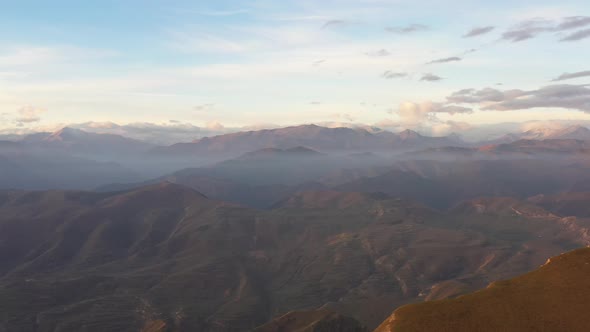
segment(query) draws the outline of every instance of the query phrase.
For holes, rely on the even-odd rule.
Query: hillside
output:
[[[482,332],[511,331],[517,332],[538,331],[563,331],[580,332],[590,330],[590,321],[584,318],[590,303],[590,249],[586,248],[564,254],[549,260],[541,268],[517,278],[493,283],[483,290],[457,298],[410,305],[399,308],[375,332],[423,332],[432,331],[443,332],[478,331]]]
[[[176,331],[241,331],[253,329],[290,312],[323,309],[353,318],[369,329],[376,328],[390,313],[392,308],[417,301],[450,297],[483,287],[487,283],[530,271],[552,255],[590,243],[588,221],[543,214],[539,216],[510,212],[506,204],[519,204],[511,201],[491,203],[486,211],[459,209],[441,213],[409,201],[355,193],[314,192],[298,194],[285,200],[287,204],[268,211],[260,211],[212,200],[191,189],[169,183],[161,183],[122,192],[104,193],[61,191],[34,192],[18,191],[0,192],[0,321],[4,329],[10,331],[68,331],[85,329],[89,331],[136,331],[145,326]]]

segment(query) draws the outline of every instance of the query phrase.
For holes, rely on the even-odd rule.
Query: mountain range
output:
[[[590,131],[587,127],[576,125],[560,128],[538,128],[529,130],[519,133],[513,133],[507,134],[491,142],[496,144],[509,143],[520,140],[538,140],[557,139],[580,140],[590,140]]]
[[[180,143],[167,147],[160,147],[153,150],[154,154],[171,156],[178,155],[210,154],[233,155],[268,148],[286,149],[301,146],[324,152],[333,151],[389,151],[431,147],[458,144],[463,144],[455,136],[445,137],[431,137],[423,136],[411,130],[407,130],[397,134],[388,131],[370,132],[361,128],[354,129],[350,128],[327,128],[313,125],[298,126],[267,130],[243,132],[203,138],[190,143]]]

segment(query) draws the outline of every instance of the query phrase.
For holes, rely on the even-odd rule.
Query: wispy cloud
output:
[[[321,60],[314,61],[312,64],[312,66],[319,66],[326,62],[326,60],[325,59],[321,59]]]
[[[393,54],[389,51],[385,49],[381,49],[377,51],[370,52],[364,53],[368,56],[373,57],[384,57],[392,55]]]
[[[483,35],[489,33],[495,29],[495,27],[493,26],[487,26],[483,27],[476,27],[467,32],[463,37],[465,38],[469,38],[478,36]]]
[[[408,73],[404,72],[395,72],[390,70],[386,70],[381,76],[386,79],[393,79],[407,77],[408,75]]]
[[[351,22],[346,20],[335,19],[333,20],[329,20],[322,25],[321,29],[326,29],[342,27],[347,26],[351,24]]]
[[[455,57],[450,57],[438,59],[429,62],[426,64],[436,64],[454,62],[461,61],[462,59],[462,58],[454,56]]]
[[[564,18],[560,24],[557,27],[558,30],[562,30],[575,29],[583,27],[590,25],[590,17],[586,16],[575,16],[571,17],[568,17]]]
[[[437,81],[443,80],[443,78],[434,74],[430,73],[426,73],[425,75],[424,73],[420,79],[420,81],[436,82]]]
[[[564,73],[558,77],[552,80],[553,81],[560,81],[578,78],[585,77],[589,77],[590,75],[590,71],[583,71],[579,72],[569,73]]]
[[[535,20],[530,20],[519,23],[518,25],[508,30],[502,34],[502,39],[513,42],[518,42],[527,40],[535,37],[540,34],[544,32],[552,31],[554,29],[553,22],[549,20],[545,19],[533,19]]]
[[[585,16],[564,17],[559,21],[543,18],[532,19],[524,21],[509,29],[502,34],[502,39],[513,42],[519,42],[534,38],[541,34],[546,33],[566,32],[566,31],[585,27],[590,25],[590,17]],[[561,41],[576,41],[590,37],[590,29],[585,29],[570,34],[562,38]]]
[[[401,34],[408,34],[416,32],[428,30],[429,28],[428,26],[421,24],[409,24],[411,25],[403,26],[395,26],[387,27],[386,26],[385,31],[392,33]]]
[[[564,37],[559,41],[566,42],[577,41],[588,38],[590,37],[590,29],[585,29],[573,33]]]
[[[194,107],[195,111],[202,112],[208,111],[212,110],[215,106],[215,104],[211,103],[206,104],[198,105]]]

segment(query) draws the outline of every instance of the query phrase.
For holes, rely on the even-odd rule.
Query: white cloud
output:
[[[40,115],[46,111],[40,108],[35,107],[30,105],[28,105],[21,108],[17,111],[17,116],[15,120],[17,126],[21,127],[28,124],[38,122],[41,120]]]

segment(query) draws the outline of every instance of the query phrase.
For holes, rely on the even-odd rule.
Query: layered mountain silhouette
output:
[[[536,140],[559,139],[584,140],[590,140],[590,129],[583,126],[576,125],[563,128],[539,128],[530,130],[520,133],[513,133],[505,135],[498,139],[491,142],[491,143],[496,144],[511,143],[520,140]]]
[[[287,149],[298,146],[303,146],[320,151],[341,151],[372,150],[370,151],[401,149],[409,149],[458,144],[456,137],[429,137],[423,136],[413,131],[407,130],[398,134],[386,131],[373,133],[361,128],[356,129],[348,128],[327,128],[314,125],[304,125],[277,129],[245,132],[236,133],[204,138],[188,143],[181,143],[166,147],[157,148],[152,151],[156,154],[173,156],[177,155],[211,154],[234,155],[267,148]]]
[[[29,147],[61,150],[75,154],[87,155],[99,157],[103,155],[112,155],[141,154],[152,148],[152,144],[113,134],[103,134],[93,133],[69,127],[65,127],[53,133],[39,133],[26,136],[22,141]]]

